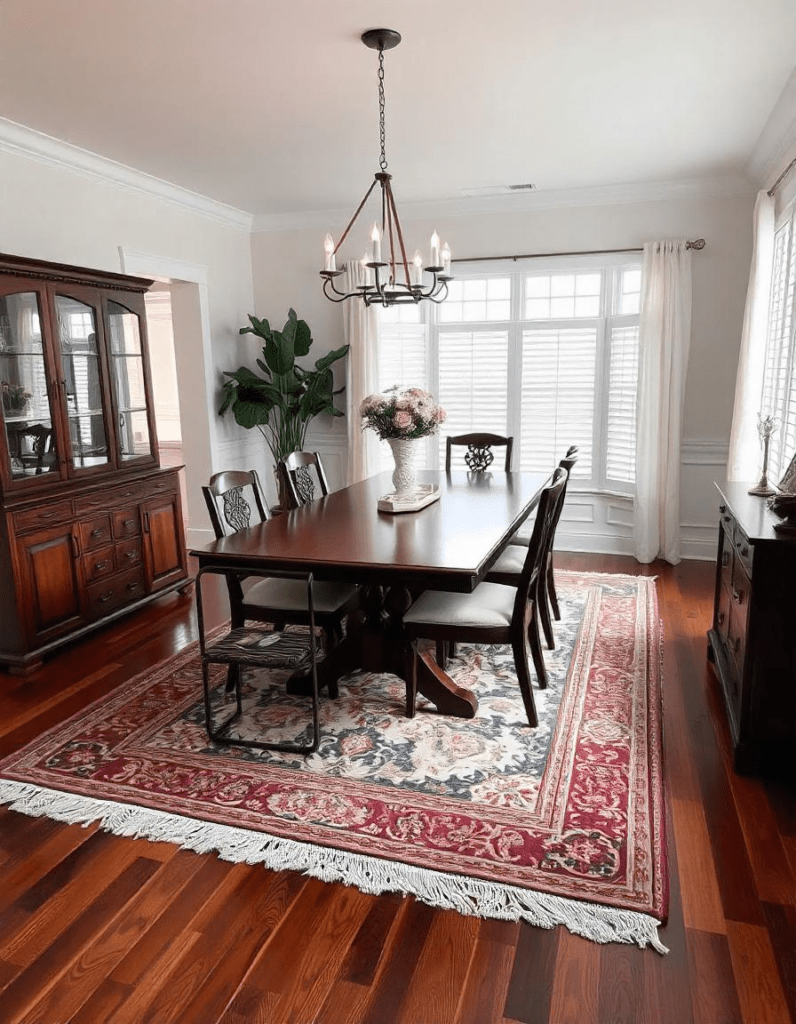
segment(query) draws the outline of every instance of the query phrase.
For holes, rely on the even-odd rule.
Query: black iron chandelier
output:
[[[394,48],[402,39],[397,31],[387,29],[372,29],[360,36],[366,46],[379,51],[378,87],[379,91],[380,169],[336,245],[328,233],[324,243],[324,270],[320,271],[325,296],[335,303],[358,297],[367,305],[377,303],[386,307],[403,303],[415,303],[427,299],[440,303],[447,295],[447,283],[450,279],[451,253],[447,243],[441,247],[437,232],[432,233],[429,265],[424,267],[422,257],[417,250],[412,260],[408,261],[403,235],[391,185],[392,174],[387,173],[385,142],[384,50]],[[339,291],[334,282],[345,271],[337,269],[336,255],[378,183],[381,189],[381,225],[374,223],[370,236],[370,247],[361,261],[361,284],[352,292]]]

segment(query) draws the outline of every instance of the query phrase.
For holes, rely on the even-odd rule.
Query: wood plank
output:
[[[684,911],[685,927],[723,934],[726,929],[724,914],[713,859],[713,855],[702,806],[696,802],[671,799],[672,818],[676,840],[676,849]]]
[[[594,954],[593,943],[562,928],[550,1004],[550,1022],[557,1024],[602,1024],[599,1015],[600,974],[600,961]]]
[[[503,1012],[505,1016],[523,1024],[548,1024],[550,1016],[550,1007],[560,936],[564,930],[562,926],[549,930],[522,923],[520,930],[512,971]]]
[[[599,971],[598,1021],[609,1021],[613,1024],[640,1024],[645,1019],[638,1013],[644,998],[644,965],[645,955],[660,955],[648,950],[646,954],[631,946],[624,944],[612,943],[601,947]]]
[[[478,918],[461,915],[453,911],[445,911],[435,916],[412,978],[412,985],[403,1004],[400,1019],[401,1024],[411,1024],[422,1019],[431,1024],[449,1024],[459,1006],[480,926]]]
[[[726,935],[713,934],[688,928],[687,937],[690,969],[692,1006],[695,1024],[747,1024],[743,1020],[736,990],[732,964]]]
[[[779,1024],[789,1021],[790,1015],[778,971],[768,932],[765,928],[728,920],[727,934],[735,981],[744,1024]]]
[[[796,910],[793,906],[770,903],[763,903],[762,907],[785,998],[792,1017],[796,1023]]]
[[[793,872],[786,852],[781,841],[776,821],[770,805],[764,785],[760,780],[733,775],[731,779],[731,787],[754,875],[755,889],[761,900],[775,903],[796,904],[796,876]]]
[[[502,1013],[513,967],[515,950],[520,930],[519,923],[485,919],[481,921],[476,943],[460,1001],[456,1024],[484,1024],[502,1019]]]

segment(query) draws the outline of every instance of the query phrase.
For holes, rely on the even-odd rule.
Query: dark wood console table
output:
[[[737,772],[769,774],[796,779],[795,761],[796,749],[796,540],[773,530],[779,519],[768,509],[764,498],[747,494],[751,484],[733,482],[719,484],[719,535],[713,624],[708,634],[708,653],[722,685],[734,748],[734,762]]]
[[[427,471],[420,474],[421,482],[440,484],[441,500],[416,512],[394,514],[377,511],[378,496],[392,489],[390,474],[373,477],[192,552],[201,566],[212,565],[233,569],[249,566],[313,573],[318,580],[345,580],[361,584],[361,614],[350,617],[346,638],[331,651],[320,667],[320,679],[336,678],[360,668],[370,671],[387,670],[403,677],[405,656],[401,620],[415,596],[425,588],[469,593],[479,584],[516,531],[536,506],[550,475],[539,473],[481,473]],[[418,688],[444,714],[472,718],[478,705],[475,694],[454,684],[427,650],[420,657]]]

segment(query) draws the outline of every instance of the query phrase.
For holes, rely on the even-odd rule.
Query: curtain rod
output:
[[[546,253],[526,254],[506,256],[497,256],[456,258],[451,261],[460,263],[471,262],[480,262],[506,260],[518,261],[523,259],[544,258],[563,256],[574,256],[597,255],[621,253],[643,252],[643,247],[628,248]],[[686,241],[686,249],[701,250],[706,246],[705,238]]]
[[[785,178],[796,165],[796,158],[794,158],[785,168],[768,191],[767,196],[772,197],[778,187]]]

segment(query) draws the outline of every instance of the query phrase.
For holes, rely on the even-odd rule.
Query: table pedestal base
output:
[[[319,687],[328,687],[330,697],[337,698],[337,679],[356,671],[389,672],[405,680],[411,664],[412,652],[403,632],[402,616],[412,603],[412,595],[406,587],[394,586],[387,589],[377,586],[368,586],[361,589],[360,610],[348,616],[345,637],[329,651],[318,667]],[[418,647],[416,688],[443,714],[468,719],[475,717],[477,699],[471,691],[457,685],[436,662],[432,647]],[[288,681],[287,692],[293,694],[310,694],[310,685],[308,677],[295,675]]]

